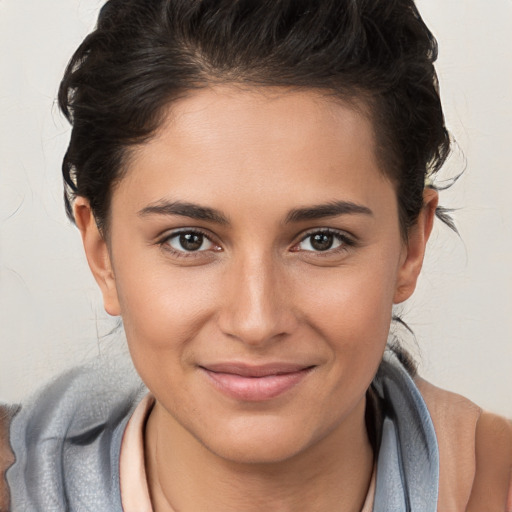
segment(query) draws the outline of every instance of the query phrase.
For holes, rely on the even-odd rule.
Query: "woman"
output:
[[[86,39],[72,59],[61,86],[59,104],[74,127],[63,165],[68,212],[81,231],[85,251],[108,313],[121,316],[133,362],[150,394],[121,373],[99,368],[80,368],[60,378],[15,416],[9,429],[14,463],[6,473],[12,510],[149,510],[162,511],[245,510],[505,510],[510,507],[509,490],[512,450],[511,427],[505,420],[485,413],[464,398],[439,390],[415,376],[414,367],[400,349],[386,350],[393,307],[413,294],[439,199],[431,181],[450,151],[433,67],[436,43],[410,0],[265,2],[109,1],[101,11],[97,30]]]

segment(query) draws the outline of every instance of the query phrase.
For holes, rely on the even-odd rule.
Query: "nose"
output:
[[[278,262],[274,262],[271,257],[257,256],[242,258],[238,263],[232,265],[224,279],[222,292],[224,296],[223,305],[218,318],[220,329],[224,334],[237,339],[247,345],[253,347],[264,347],[290,334],[296,329],[298,322],[297,317],[293,309],[292,296],[286,272]]]

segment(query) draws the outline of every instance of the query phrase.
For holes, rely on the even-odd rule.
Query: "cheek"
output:
[[[200,267],[179,271],[169,265],[146,258],[123,258],[121,266],[116,269],[116,283],[124,326],[130,351],[137,367],[144,363],[159,364],[165,353],[174,354],[170,361],[184,356],[188,341],[194,338],[205,323],[212,314],[216,293],[215,279],[212,273]]]
[[[352,338],[358,333],[378,331],[383,328],[387,332],[391,315],[396,279],[396,271],[392,268],[363,266],[334,269],[326,273],[318,272],[307,280],[312,284],[307,289],[306,294],[304,283],[296,292],[303,302],[309,304],[303,308],[313,317],[317,319],[318,327],[323,326],[348,338]]]
[[[366,373],[367,369],[377,365],[381,358],[388,336],[391,319],[396,275],[396,269],[392,263],[386,265],[382,264],[349,266],[322,272],[324,269],[317,270],[305,280],[311,284],[305,293],[304,275],[300,287],[295,292],[295,296],[302,305],[301,309],[307,317],[307,323],[312,326],[328,344],[336,364],[350,367],[349,373],[369,377]]]
[[[353,410],[365,394],[380,364],[387,342],[391,318],[392,298],[386,278],[376,282],[376,275],[370,272],[363,273],[355,272],[343,275],[343,279],[331,279],[330,286],[325,286],[326,293],[311,294],[312,305],[310,323],[320,335],[327,345],[330,352],[330,364],[325,381],[326,389],[332,390],[325,398],[328,407],[324,407],[318,414],[328,414],[328,421],[332,424],[337,424],[342,418],[340,412]]]
[[[197,411],[189,410],[194,408],[194,401],[180,397],[194,395],[194,390],[190,388],[190,378],[194,368],[189,363],[193,358],[191,352],[199,332],[203,327],[209,315],[209,294],[201,294],[198,290],[204,289],[192,280],[164,274],[156,276],[145,270],[144,280],[130,281],[124,280],[120,286],[120,299],[124,328],[130,354],[135,368],[148,389],[166,404],[166,408],[175,412],[176,416],[198,415]]]

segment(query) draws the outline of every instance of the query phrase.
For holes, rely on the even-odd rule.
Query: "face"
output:
[[[122,315],[132,358],[140,375],[156,399],[168,423],[192,436],[211,452],[238,461],[285,460],[341,432],[362,428],[366,391],[378,367],[386,343],[393,303],[402,301],[412,293],[420,266],[431,214],[420,215],[419,228],[406,245],[400,235],[395,186],[385,177],[375,156],[375,144],[371,122],[355,109],[315,92],[294,92],[270,88],[245,90],[225,86],[200,90],[173,104],[165,123],[152,140],[134,151],[125,176],[113,192],[108,246],[96,232],[86,200],[78,200],[75,210],[91,266],[102,289],[108,313]]]

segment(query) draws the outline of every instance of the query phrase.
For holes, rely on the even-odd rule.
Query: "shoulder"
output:
[[[19,408],[18,406],[8,406],[0,404],[0,511],[7,511],[9,508],[9,493],[5,476],[7,470],[14,462],[14,455],[10,445],[9,434],[10,424],[13,417],[15,415]]]
[[[6,475],[12,506],[19,510],[45,510],[82,508],[77,505],[86,499],[91,510],[120,510],[118,491],[118,463],[121,442],[125,426],[133,409],[146,391],[132,368],[101,361],[95,361],[90,364],[71,370],[60,376],[24,403],[10,424],[8,436],[14,460]],[[89,469],[84,473],[84,466]]]
[[[430,413],[438,441],[440,462],[439,511],[464,510],[468,511],[494,510],[502,512],[506,510],[505,506],[510,490],[512,470],[512,422],[502,417],[486,412],[465,397],[436,387],[420,378],[416,378],[415,382],[425,401]],[[509,506],[512,511],[512,502]]]
[[[476,472],[468,508],[468,512],[484,510],[507,510],[507,512],[512,510],[512,422],[502,417],[484,411],[478,420],[475,437],[476,453]]]

